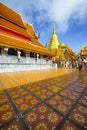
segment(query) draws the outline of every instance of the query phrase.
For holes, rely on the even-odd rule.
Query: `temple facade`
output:
[[[39,37],[35,32],[33,25],[30,24],[23,21],[22,16],[18,13],[14,11],[2,3],[0,3],[0,11],[1,15],[0,20],[0,72],[13,71],[29,70],[34,69],[48,68],[52,67],[52,65],[51,58],[54,54],[46,49],[39,41]]]

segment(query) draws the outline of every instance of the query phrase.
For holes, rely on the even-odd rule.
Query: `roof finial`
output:
[[[56,24],[56,19],[54,17],[54,27]]]
[[[53,34],[56,34],[56,19],[54,19],[54,25]]]

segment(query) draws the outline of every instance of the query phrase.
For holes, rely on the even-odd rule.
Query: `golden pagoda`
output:
[[[52,61],[56,62],[60,60],[60,61],[64,61],[65,60],[64,55],[64,50],[67,46],[67,44],[61,44],[59,40],[57,35],[56,30],[55,22],[54,21],[54,26],[52,36],[48,45],[48,50],[54,53],[54,55],[56,56],[52,57]]]

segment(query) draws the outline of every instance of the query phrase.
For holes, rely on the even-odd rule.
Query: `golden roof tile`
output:
[[[1,35],[0,38],[0,44],[1,46],[5,46],[13,48],[25,50],[30,52],[30,51],[42,54],[47,55],[51,55],[49,56],[54,55],[52,53],[47,50],[46,49],[46,48],[41,47],[31,44],[31,42],[27,42],[12,38],[7,36]]]
[[[1,17],[2,17],[7,20],[25,29],[25,26],[22,19],[21,15],[14,11],[10,8],[6,6],[2,3],[0,3],[0,13]]]

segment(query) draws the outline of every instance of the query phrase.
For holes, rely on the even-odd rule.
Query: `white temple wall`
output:
[[[32,70],[45,69],[52,68],[52,61],[50,60],[46,62],[46,60],[42,59],[38,59],[36,60],[35,58],[25,57],[21,57],[20,62],[18,61],[17,56],[5,55],[0,55],[0,70],[1,74],[3,72],[8,72],[23,71]]]

